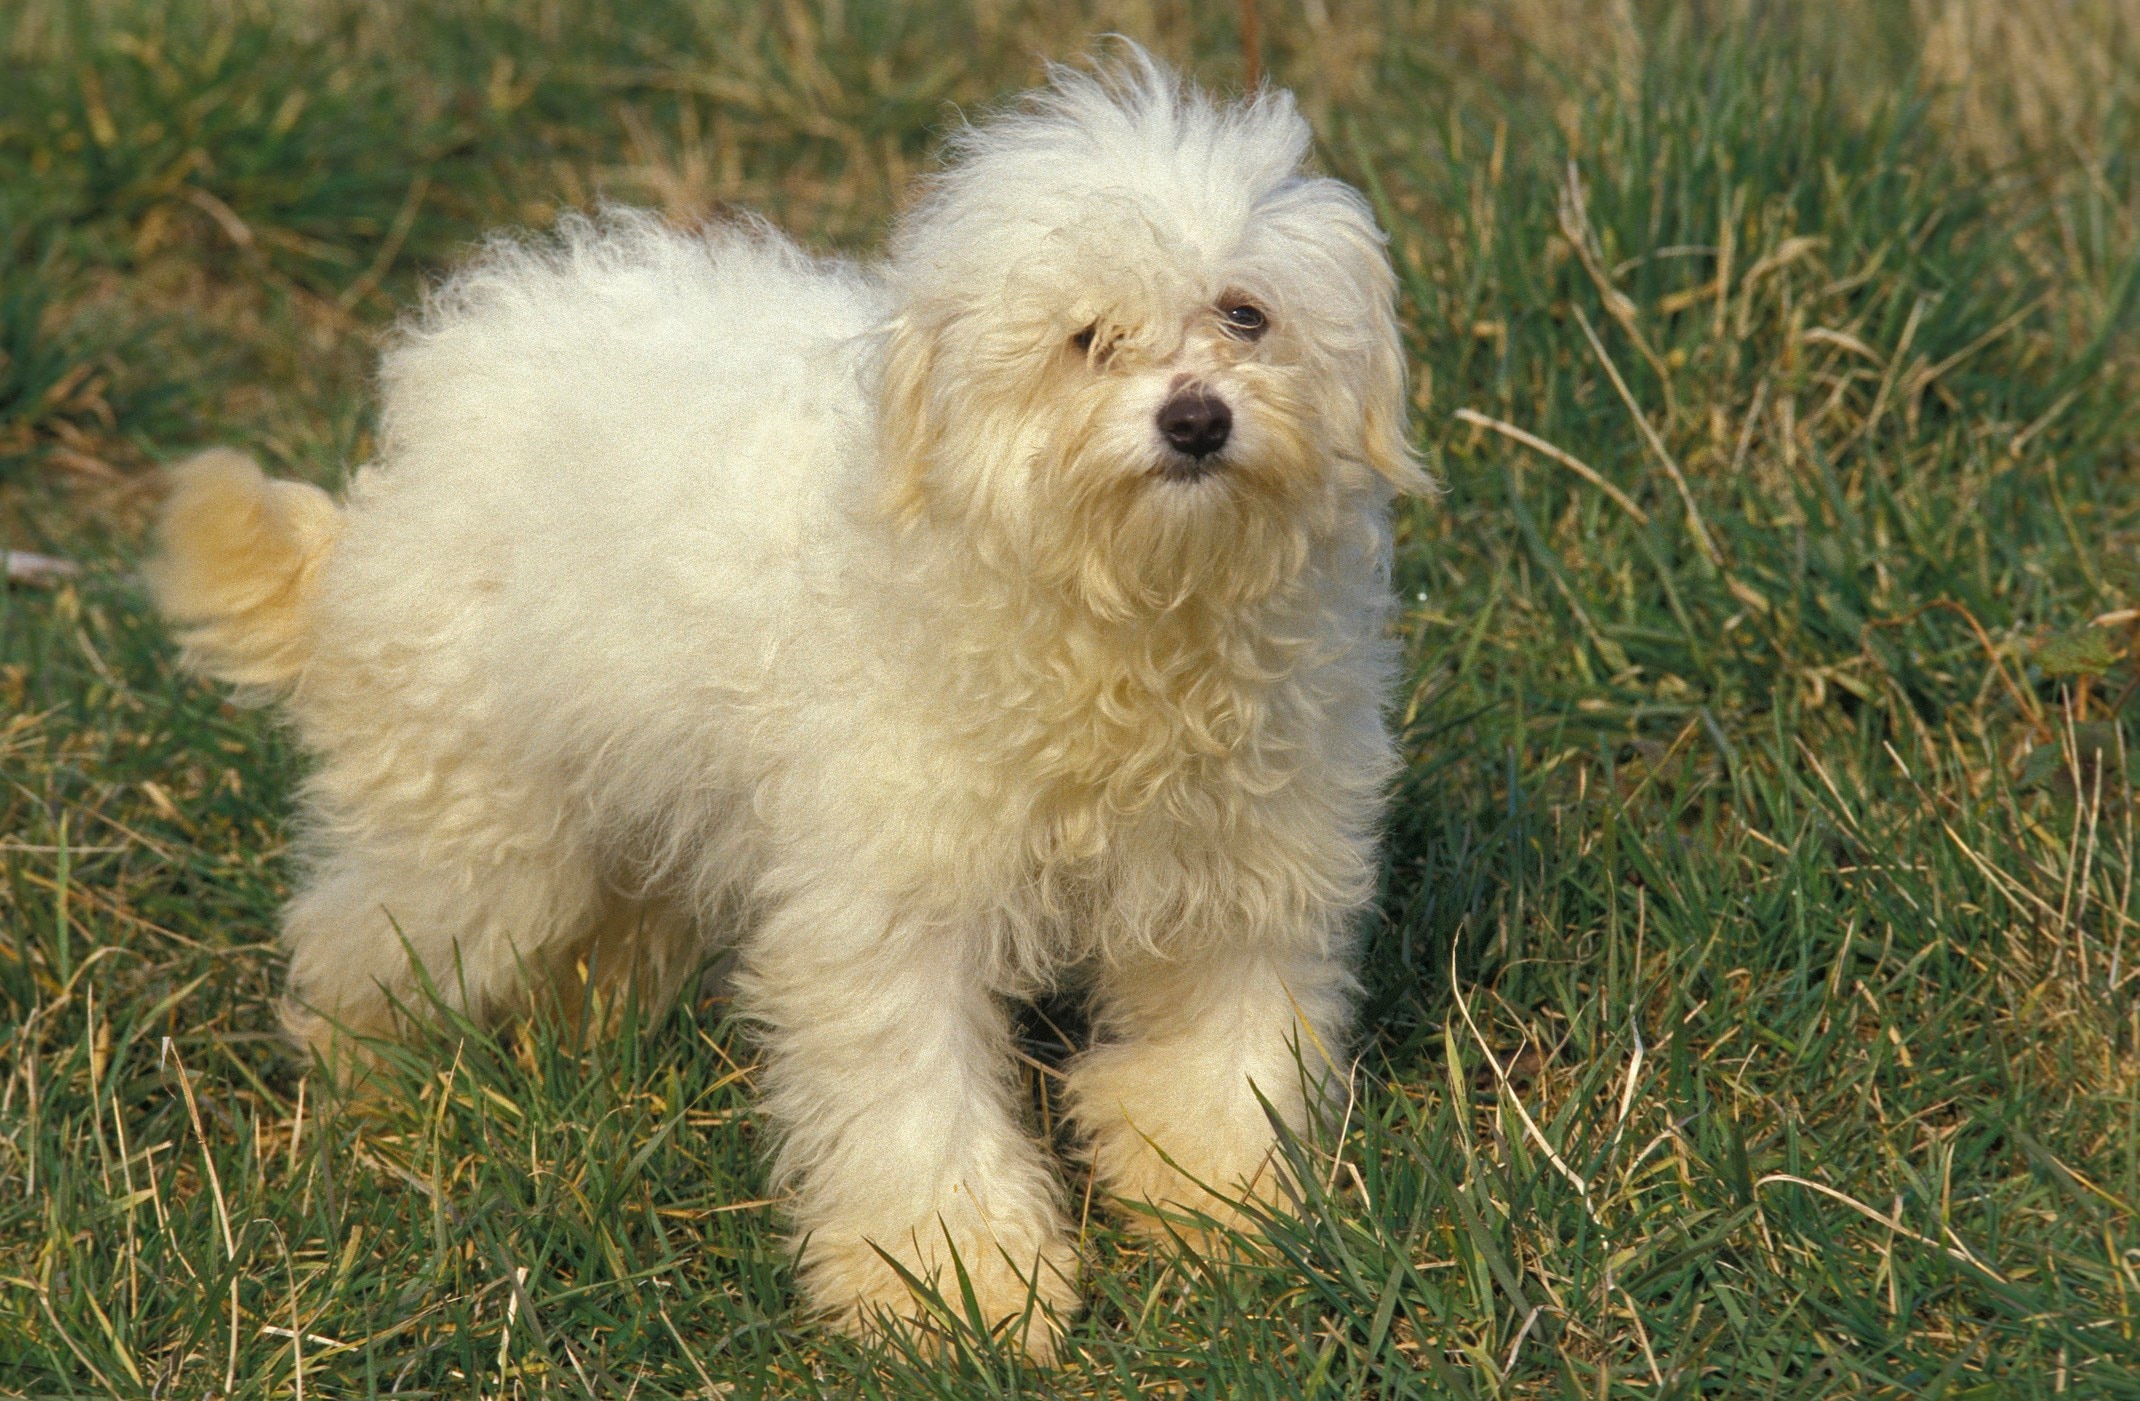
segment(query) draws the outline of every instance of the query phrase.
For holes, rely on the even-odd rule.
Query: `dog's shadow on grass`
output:
[[[1452,990],[1487,980],[1524,958],[1522,923],[1539,890],[1551,883],[1558,856],[1545,829],[1540,792],[1519,772],[1514,758],[1461,747],[1422,758],[1407,769],[1396,789],[1387,826],[1380,888],[1361,925],[1359,1045],[1405,1059],[1423,1034],[1439,1026],[1452,1007]]]

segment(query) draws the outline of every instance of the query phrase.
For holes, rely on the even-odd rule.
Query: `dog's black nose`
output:
[[[1230,434],[1231,414],[1225,402],[1201,389],[1191,388],[1172,395],[1161,407],[1157,416],[1158,427],[1170,444],[1180,451],[1198,459],[1214,454],[1225,446]]]

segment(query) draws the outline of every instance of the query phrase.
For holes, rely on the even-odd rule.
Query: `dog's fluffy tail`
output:
[[[269,691],[287,690],[307,664],[310,640],[308,616],[319,570],[330,552],[340,527],[340,511],[327,493],[306,483],[268,479],[249,456],[214,448],[172,469],[173,489],[157,522],[156,551],[145,573],[159,610],[176,626],[189,667],[242,688]]]

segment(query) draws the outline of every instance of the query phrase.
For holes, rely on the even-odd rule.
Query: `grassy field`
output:
[[[1087,1213],[1088,1308],[1053,1374],[971,1336],[934,1361],[808,1328],[759,1165],[751,1047],[714,998],[627,1037],[582,1046],[556,1027],[441,1035],[395,1068],[403,1108],[337,1112],[272,1026],[287,794],[302,762],[269,721],[180,676],[132,573],[160,462],[212,441],[248,446],[279,470],[332,483],[368,452],[375,338],[469,237],[609,197],[687,217],[752,206],[823,245],[867,249],[946,124],[1119,28],[1230,87],[1247,64],[1235,3],[1091,5],[365,0],[15,0],[0,8],[0,545],[80,562],[0,593],[0,1394],[32,1396],[1832,1396],[2140,1396],[2140,763],[2129,698],[2140,685],[2140,5],[2130,0],[1675,6],[1508,0],[1261,0],[1260,61],[1314,116],[1323,165],[1369,189],[1394,237],[1415,364],[1419,440],[1449,492],[1400,520],[1408,753],[1371,940],[1356,1097],[1340,1133],[1298,1146],[1311,1200],[1243,1265],[1135,1244]],[[1057,1031],[1034,1021],[1034,1059],[1060,1056]]]

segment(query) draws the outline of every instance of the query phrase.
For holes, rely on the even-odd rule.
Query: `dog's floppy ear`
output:
[[[880,383],[879,428],[888,509],[899,519],[912,520],[921,514],[926,503],[925,484],[933,445],[938,437],[933,390],[936,332],[933,324],[911,313],[899,317],[889,328],[883,354]]]
[[[1340,343],[1349,342],[1336,369],[1344,402],[1335,422],[1358,437],[1351,447],[1358,458],[1402,494],[1427,495],[1437,490],[1411,445],[1408,431],[1407,370],[1402,333],[1396,313],[1397,280],[1387,242],[1364,195],[1332,179],[1308,178],[1291,187],[1295,196],[1286,215],[1303,221],[1301,237],[1333,262],[1330,291],[1339,293],[1331,313],[1340,324],[1333,328]],[[1352,339],[1364,331],[1364,344]]]
[[[1361,389],[1359,410],[1362,458],[1402,494],[1427,495],[1436,490],[1412,446],[1408,432],[1407,379],[1402,337],[1391,303],[1385,298],[1377,308],[1378,324]]]

